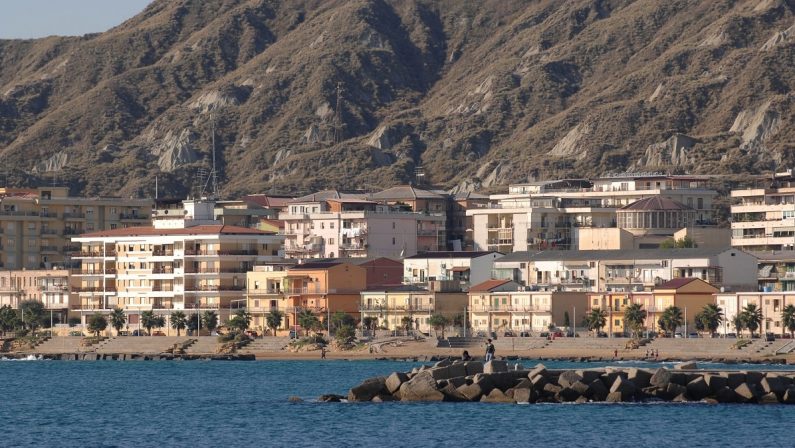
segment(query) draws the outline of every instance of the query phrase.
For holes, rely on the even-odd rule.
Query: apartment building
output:
[[[234,307],[242,307],[246,299],[246,273],[259,264],[278,259],[283,237],[248,228],[224,225],[213,219],[214,202],[204,200],[184,201],[184,209],[170,218],[157,216],[152,226],[116,229],[87,233],[71,239],[82,248],[72,258],[81,261],[80,272],[75,274],[80,285],[72,289],[78,293],[78,304],[74,306],[83,316],[96,312],[105,313],[116,306],[128,312],[128,323],[137,324],[140,312],[150,310],[168,317],[173,310],[213,310],[219,313],[221,321],[228,319]]]
[[[631,246],[622,248],[651,248],[659,245],[661,241],[683,227],[714,225],[712,203],[718,192],[707,188],[707,177],[634,173],[593,179],[569,179],[510,185],[508,194],[491,195],[491,203],[483,207],[467,210],[467,216],[473,217],[473,238],[476,250],[490,250],[506,253],[518,251],[560,249],[575,249],[580,247],[580,231],[584,229],[624,229]],[[640,211],[628,206],[640,200],[653,197],[665,198],[663,203],[644,203]],[[620,231],[609,238],[622,242]],[[618,213],[623,208],[625,220],[620,223]],[[672,208],[679,209],[676,217],[670,215]],[[597,237],[586,235],[586,241]],[[591,243],[581,249],[590,249]]]
[[[764,185],[755,188],[732,190],[731,195],[732,201],[731,212],[732,246],[747,250],[760,251],[778,251],[795,249],[795,175],[791,169],[784,172],[775,174],[772,180],[764,181]]]
[[[296,258],[323,258],[382,257],[399,258],[416,254],[421,251],[436,251],[445,246],[445,216],[441,214],[409,211],[405,207],[378,203],[365,199],[361,196],[329,191],[324,191],[296,199],[291,202],[286,212],[280,213],[279,218],[285,222],[286,256]]]
[[[532,290],[591,291],[615,291],[624,292],[650,290],[662,283],[678,278],[698,278],[728,290],[757,290],[757,258],[739,249],[727,248],[695,248],[690,249],[643,249],[620,251],[609,250],[589,251],[557,251],[515,252],[495,260],[493,278],[512,280]]]
[[[472,231],[472,218],[466,215],[466,211],[477,206],[485,206],[489,200],[487,196],[474,193],[451,193],[444,190],[427,190],[408,185],[394,187],[369,195],[368,198],[376,202],[404,206],[410,211],[437,214],[443,214],[445,218],[446,235],[447,243],[440,248],[457,251],[466,250],[473,250]]]
[[[622,336],[629,335],[631,330],[625,326],[624,312],[629,305],[639,304],[646,313],[644,327],[650,331],[658,331],[658,321],[665,309],[671,306],[677,306],[683,313],[683,323],[681,331],[690,333],[695,331],[695,315],[701,311],[705,305],[714,303],[714,294],[720,290],[709,283],[697,278],[676,278],[654,287],[653,291],[588,293],[587,301],[588,307],[587,312],[596,309],[608,312],[606,326],[603,330],[609,335]]]
[[[70,270],[61,269],[57,270],[50,270],[0,270],[0,306],[8,305],[15,309],[19,308],[20,302],[27,300],[36,300],[42,302],[46,310],[52,314],[55,323],[63,323],[67,321],[71,295],[70,280]]]
[[[405,274],[402,280],[405,284],[426,285],[431,281],[454,281],[461,289],[465,290],[472,284],[478,284],[490,279],[495,261],[504,255],[499,253],[484,251],[474,251],[470,252],[462,251],[443,251],[439,252],[426,252],[404,258],[403,263]]]
[[[522,332],[530,332],[536,334],[547,330],[550,325],[563,326],[568,313],[571,324],[575,323],[575,319],[581,319],[578,314],[584,315],[586,308],[586,296],[584,292],[557,292],[525,291],[522,286],[512,280],[489,280],[480,284],[472,286],[468,292],[469,298],[468,310],[470,322],[474,331],[495,332],[499,335],[510,332],[516,335]]]
[[[724,322],[719,330],[719,334],[737,333],[737,329],[733,326],[733,322],[738,313],[742,312],[749,304],[755,304],[762,314],[762,324],[755,334],[773,333],[777,335],[789,334],[782,321],[782,314],[783,308],[789,305],[795,305],[795,293],[782,291],[778,292],[750,292],[716,293],[714,297],[715,302],[722,310],[724,314]],[[743,333],[748,334],[747,329]]]
[[[406,330],[406,320],[410,321],[408,329],[430,334],[432,329],[429,323],[431,316],[435,314],[441,314],[453,322],[457,316],[465,316],[467,304],[467,294],[455,288],[453,284],[441,282],[430,283],[429,288],[424,288],[414,285],[395,285],[362,291],[360,295],[360,310],[362,319],[369,317],[375,319],[379,327],[385,327],[389,330]]]
[[[88,232],[118,229],[149,224],[153,201],[149,199],[97,198],[69,197],[67,187],[41,187],[33,189],[0,188],[0,269],[37,269],[70,266],[69,253],[76,248],[69,242],[72,236]]]
[[[783,251],[760,251],[750,252],[758,259],[758,291],[768,292],[795,291],[795,250],[785,250]]]

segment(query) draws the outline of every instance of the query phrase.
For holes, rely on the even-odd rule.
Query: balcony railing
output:
[[[87,216],[83,213],[71,212],[65,212],[62,216],[66,219],[85,219],[86,217]]]
[[[43,228],[41,229],[40,230],[40,234],[43,235],[60,235],[61,233],[62,232],[56,229]]]
[[[139,215],[135,213],[120,213],[119,215],[119,219],[124,220],[145,220],[149,219],[148,217]]]
[[[116,288],[114,287],[73,287],[72,292],[85,293],[103,292],[107,292],[116,293]]]
[[[474,312],[496,312],[494,311],[503,312],[532,312],[549,313],[551,309],[549,306],[538,306],[530,305],[526,306],[516,305],[475,305],[470,308]]]
[[[188,291],[244,291],[246,286],[237,285],[185,285],[185,290]]]
[[[40,246],[40,252],[58,252],[58,247],[54,246]]]
[[[104,252],[98,251],[82,251],[72,254],[72,257],[77,258],[93,258],[112,257],[116,256],[116,250],[109,250]]]
[[[364,304],[360,306],[360,311],[368,311],[388,313],[391,312],[409,312],[413,311],[420,312],[425,312],[434,311],[434,307],[431,305],[392,305],[386,306],[370,305]]]

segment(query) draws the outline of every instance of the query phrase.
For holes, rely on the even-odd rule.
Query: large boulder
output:
[[[466,376],[474,375],[479,373],[483,373],[483,363],[478,361],[469,361],[464,364],[466,371]]]
[[[441,367],[437,367],[433,368],[428,371],[432,377],[436,380],[440,380],[450,378],[452,377],[450,370],[450,367],[446,366]]]
[[[650,381],[652,374],[646,370],[635,368],[631,368],[628,370],[628,374],[627,378],[634,383],[636,387],[641,388],[645,388],[650,386]]]
[[[723,387],[723,388],[715,392],[714,396],[719,403],[734,403],[737,399],[735,391],[731,388],[727,387]]]
[[[452,360],[450,358],[446,358],[444,359],[439,361],[435,363],[433,367],[435,368],[442,367],[447,367],[453,364]]]
[[[619,376],[614,382],[611,387],[610,392],[618,392],[622,394],[622,400],[627,400],[635,394],[636,390],[636,386],[629,380]]]
[[[579,394],[583,396],[590,397],[590,389],[588,385],[581,381],[577,381],[570,386],[571,389],[575,391]]]
[[[481,402],[492,403],[515,403],[515,400],[513,398],[509,397],[504,393],[498,389],[495,388],[487,395],[482,396],[480,400]]]
[[[711,374],[704,375],[704,380],[710,389],[713,394],[727,386],[728,382],[726,376]]]
[[[401,401],[440,401],[444,400],[444,394],[437,389],[437,383],[430,373],[423,372],[417,375],[409,381],[402,384],[399,390]]]
[[[784,383],[779,377],[776,376],[764,377],[760,382],[761,389],[766,393],[774,393],[779,396],[783,396],[787,386]]]
[[[533,389],[527,388],[518,388],[514,389],[513,398],[517,403],[530,403],[535,401],[536,397],[536,393]]]
[[[532,377],[530,381],[532,382],[533,386],[536,391],[540,391],[543,390],[544,386],[550,382],[547,379],[544,375],[537,375],[533,377]]]
[[[727,386],[733,389],[737,387],[746,381],[746,377],[745,373],[741,372],[730,372],[726,374],[727,378]]]
[[[574,372],[582,378],[582,383],[589,384],[595,380],[599,378],[602,372],[597,370],[578,370]]]
[[[469,384],[458,387],[457,390],[462,396],[471,401],[479,401],[482,396],[484,395],[484,391],[480,384],[474,383],[473,384]]]
[[[700,400],[706,397],[710,392],[710,388],[706,383],[703,377],[697,377],[697,378],[689,382],[686,387],[688,396],[696,400]]]
[[[483,373],[490,374],[496,373],[507,372],[508,370],[506,361],[494,360],[486,362],[483,369]]]
[[[618,403],[623,401],[623,397],[622,393],[618,392],[610,392],[604,401],[608,402],[609,403]]]
[[[491,375],[478,374],[473,377],[473,383],[479,385],[483,391],[484,394],[488,394],[491,390],[495,388],[495,385]]]
[[[571,370],[568,370],[561,373],[558,379],[558,384],[566,389],[576,382],[582,381],[583,377],[579,375],[575,372]]]
[[[573,389],[569,387],[564,387],[558,394],[558,396],[562,402],[571,402],[575,401],[583,395]]]
[[[409,380],[408,374],[401,372],[394,372],[385,380],[385,385],[389,393],[393,394],[399,390],[401,385]]]
[[[698,369],[698,366],[696,362],[683,362],[676,364],[674,367],[675,370],[694,370]]]
[[[464,377],[468,375],[466,367],[463,363],[458,362],[452,364],[448,367],[449,371],[450,378],[460,377]]]
[[[791,404],[795,404],[795,386],[790,386],[785,392],[782,399],[782,403]]]
[[[758,392],[754,383],[742,383],[734,389],[737,399],[737,401],[744,403],[752,402],[756,400],[760,394]]]
[[[462,393],[452,384],[448,384],[440,390],[444,396],[444,401],[456,402],[469,401],[469,398]]]
[[[687,391],[686,387],[676,383],[670,382],[665,389],[664,395],[670,398],[676,397],[681,394],[685,394]]]
[[[548,373],[547,369],[544,365],[539,363],[528,373],[528,378],[532,380],[534,377],[539,376],[546,377]]]
[[[655,372],[650,379],[650,385],[654,386],[662,390],[666,389],[671,380],[671,372],[663,367],[659,367]]]
[[[367,379],[359,385],[351,388],[348,394],[348,401],[354,402],[355,401],[370,401],[377,395],[383,393],[390,393],[386,389],[386,378],[381,377]]]
[[[779,402],[778,396],[775,393],[771,392],[763,395],[758,399],[758,403],[763,404],[778,404]]]
[[[602,381],[600,379],[596,379],[588,385],[590,393],[590,398],[595,401],[603,401],[608,397],[609,391]]]
[[[746,378],[746,382],[750,384],[754,384],[759,385],[765,377],[764,372],[758,371],[745,371]]]

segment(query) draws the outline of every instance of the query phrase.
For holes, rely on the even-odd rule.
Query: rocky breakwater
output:
[[[559,403],[665,401],[682,402],[791,404],[795,403],[795,372],[727,371],[700,371],[694,363],[681,364],[672,369],[661,368],[653,369],[608,367],[592,369],[566,370],[551,370],[540,364],[529,370],[518,364],[510,366],[505,361],[467,362],[443,360],[432,366],[423,366],[408,372],[395,372],[386,377],[370,378],[350,389],[347,398],[349,402],[432,401],[506,403]]]

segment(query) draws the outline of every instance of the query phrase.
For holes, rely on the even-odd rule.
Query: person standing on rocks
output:
[[[485,361],[488,362],[494,359],[495,348],[492,342],[492,339],[487,339]]]
[[[462,361],[471,361],[472,359],[472,358],[468,352],[467,350],[464,350],[462,354]]]

